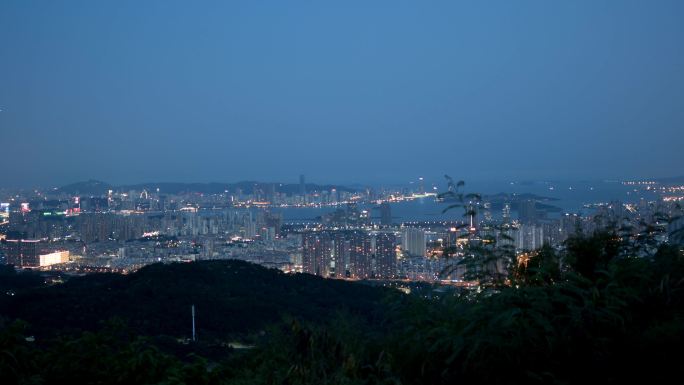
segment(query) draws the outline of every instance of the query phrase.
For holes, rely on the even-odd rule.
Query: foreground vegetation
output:
[[[652,255],[637,254],[610,232],[570,240],[562,253],[547,248],[534,253],[527,263],[511,269],[506,283],[477,293],[471,292],[427,298],[357,284],[301,275],[290,276],[241,262],[212,262],[183,265],[154,265],[129,276],[97,275],[74,279],[54,287],[15,284],[16,294],[1,301],[0,372],[3,383],[40,384],[72,383],[123,384],[531,384],[617,383],[656,382],[674,378],[681,382],[682,338],[684,334],[684,254],[674,246],[662,246]],[[181,342],[189,333],[189,304],[198,304],[200,340],[194,344]],[[238,340],[255,348],[232,349],[227,342]],[[12,282],[24,282],[15,276]]]

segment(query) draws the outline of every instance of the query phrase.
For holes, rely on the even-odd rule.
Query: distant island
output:
[[[544,212],[562,212],[561,208],[549,203],[559,201],[559,199],[550,197],[542,196],[530,193],[519,193],[521,194],[503,193],[504,192],[491,195],[485,195],[482,197],[482,201],[491,203],[491,209],[496,210],[501,210],[505,204],[509,204],[512,211],[519,211],[521,203],[527,201],[535,201],[535,209]],[[447,203],[455,200],[446,198],[443,202]]]
[[[493,210],[501,210],[505,203],[509,203],[512,211],[519,211],[520,209],[521,202],[528,201],[534,201],[536,210],[547,212],[560,212],[563,210],[559,207],[549,203],[559,201],[559,199],[550,197],[542,196],[530,193],[513,194],[505,193],[499,193],[494,195],[488,195],[484,197],[486,201],[490,202]]]

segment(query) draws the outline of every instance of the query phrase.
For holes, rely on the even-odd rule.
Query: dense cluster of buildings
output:
[[[374,278],[392,279],[397,277],[397,263],[396,236],[391,232],[384,232],[361,230],[329,230],[317,231],[302,232],[302,272],[328,277],[361,279]]]
[[[46,251],[40,248],[40,240],[27,240],[19,239],[17,240],[5,240],[5,252],[7,264],[25,267],[43,267],[69,262],[69,250]]]
[[[453,267],[460,263],[458,259],[466,257],[468,244],[492,244],[496,247],[506,246],[518,256],[545,246],[560,248],[568,238],[581,233],[588,234],[600,229],[613,228],[625,233],[629,239],[645,232],[658,244],[663,242],[684,243],[684,220],[679,215],[678,207],[671,202],[663,200],[648,202],[643,200],[638,204],[627,204],[616,201],[594,206],[592,215],[584,216],[566,213],[551,218],[539,208],[534,200],[525,200],[517,203],[517,218],[511,218],[511,205],[503,204],[500,219],[493,220],[491,215],[485,215],[490,208],[483,203],[475,210],[472,218],[459,222],[413,222],[384,226],[381,220],[376,222],[375,226],[357,227],[350,231],[348,226],[341,230],[306,230],[302,232],[303,258],[302,263],[303,271],[325,277],[348,278],[392,278],[431,281],[446,279],[457,281],[463,280],[465,269]],[[456,250],[449,259],[444,258],[443,250]],[[339,226],[349,222],[334,222]],[[675,218],[671,222],[663,218]]]
[[[306,184],[302,176],[298,185],[280,188],[275,184],[255,184],[249,190],[240,188],[214,193],[185,192],[164,195],[157,189],[132,190],[77,196],[60,190],[0,193],[0,212],[0,260],[19,267],[69,270],[78,272],[101,271],[131,271],[150,263],[212,259],[242,259],[291,272],[302,272],[340,279],[402,279],[431,281],[441,279],[454,261],[443,258],[443,249],[464,249],[464,242],[482,242],[486,239],[521,253],[545,246],[560,247],[567,238],[579,232],[587,233],[606,227],[627,228],[636,234],[644,223],[654,224],[663,231],[657,234],[658,242],[684,242],[684,223],[681,218],[665,224],[661,216],[677,217],[678,200],[672,196],[658,200],[627,204],[615,201],[591,206],[592,214],[583,216],[567,213],[552,215],[535,198],[510,200],[501,196],[475,204],[472,216],[457,220],[422,222],[396,221],[392,214],[394,203],[417,198],[434,199],[433,187],[426,189],[422,181],[412,189],[354,191],[329,187],[323,191]],[[297,210],[301,207],[332,206],[317,218],[296,223],[286,221],[280,209],[289,205]],[[684,193],[684,189],[668,189],[669,194]]]

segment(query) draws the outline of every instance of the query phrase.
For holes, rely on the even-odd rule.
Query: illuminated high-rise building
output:
[[[490,222],[491,222],[493,218],[492,216],[491,209],[492,207],[491,202],[485,202],[483,205],[483,216],[485,221],[489,223]]]
[[[388,233],[380,233],[375,236],[375,278],[395,278],[397,274],[396,241],[396,238],[394,234]]]
[[[403,232],[402,239],[402,247],[405,253],[407,253],[411,256],[416,257],[420,257],[425,256],[426,252],[426,239],[424,230],[410,227],[406,227]]]
[[[335,232],[332,236],[333,248],[331,266],[332,264],[332,275],[338,278],[344,278],[348,276],[349,272],[348,268],[350,251],[350,243],[344,232]]]
[[[17,240],[6,240],[5,252],[7,264],[19,267],[36,267],[40,266],[40,262],[38,248],[39,240],[29,240],[19,239]]]
[[[373,252],[371,238],[367,232],[363,231],[351,231],[348,234],[350,248],[349,263],[348,267],[352,278],[364,279],[371,276],[371,259]]]
[[[530,198],[529,200],[525,200],[520,202],[518,211],[519,217],[520,222],[525,223],[536,223],[537,217],[536,202]]]
[[[542,226],[531,224],[521,224],[517,230],[516,237],[516,249],[519,251],[532,251],[541,248],[544,244],[544,232]]]
[[[307,232],[302,235],[302,267],[304,272],[311,274],[327,277],[334,274],[332,267],[334,266],[333,259],[334,242],[328,232]]]
[[[502,212],[502,218],[504,223],[509,223],[511,219],[510,213],[511,209],[510,203],[506,202],[504,202]]]

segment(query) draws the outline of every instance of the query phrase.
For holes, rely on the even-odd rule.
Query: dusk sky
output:
[[[0,2],[0,136],[3,168],[0,187],[63,184],[92,178],[117,183],[156,181],[228,182],[242,180],[296,182],[300,173],[312,182],[348,183],[397,182],[447,173],[463,179],[587,179],[684,176],[684,1],[337,1],[4,1]]]

